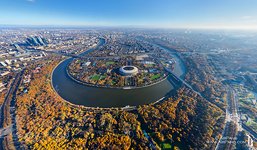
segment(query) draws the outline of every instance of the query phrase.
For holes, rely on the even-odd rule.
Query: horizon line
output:
[[[86,25],[85,23],[85,25],[59,24],[0,24],[0,27],[41,27],[51,27],[55,28],[59,27],[68,28],[75,28],[73,27],[80,28],[89,28],[87,27],[94,28],[123,28],[148,29],[179,29],[196,30],[255,30],[253,31],[257,30],[257,26],[208,26],[210,25],[202,26],[155,26],[137,25]]]

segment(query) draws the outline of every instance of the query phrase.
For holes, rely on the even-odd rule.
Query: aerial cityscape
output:
[[[132,0],[86,1],[15,0],[11,1],[3,0],[0,9],[0,150],[55,149],[66,149],[143,150],[147,149],[156,150],[166,149],[177,150],[253,150],[257,149],[257,6],[257,2],[252,0],[205,1],[201,0],[195,2],[183,0],[179,2],[166,0],[159,2],[152,0]]]

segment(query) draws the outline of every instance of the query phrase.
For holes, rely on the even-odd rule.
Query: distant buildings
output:
[[[6,89],[5,85],[7,84],[0,83],[0,92],[1,92]]]
[[[86,66],[89,66],[91,63],[92,62],[87,62],[82,65]]]
[[[156,63],[152,61],[151,61],[142,61],[142,63],[148,65],[152,65]]]
[[[0,64],[4,67],[5,67],[7,66],[8,65],[3,62],[0,62]]]
[[[26,43],[31,46],[46,46],[47,44],[48,43],[46,39],[38,36],[34,36],[36,37],[31,37],[27,38],[27,39]]]
[[[8,71],[4,71],[6,72],[2,72],[0,75],[2,76],[5,76],[9,74],[11,72]]]
[[[146,54],[142,55],[136,56],[136,60],[139,61],[143,61],[145,58],[150,57]]]

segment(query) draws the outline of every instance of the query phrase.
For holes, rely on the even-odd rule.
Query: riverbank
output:
[[[168,79],[166,78],[153,85],[142,88],[133,89],[127,90],[122,89],[100,88],[89,86],[83,85],[75,81],[68,76],[66,68],[69,63],[73,58],[68,58],[59,63],[52,72],[52,86],[55,90],[58,95],[63,99],[76,106],[82,107],[88,109],[114,109],[131,110],[136,108],[137,106],[154,103],[159,100],[163,98],[166,94],[175,89]],[[102,40],[100,47],[104,42]],[[89,52],[94,50],[92,48]],[[89,51],[86,51],[84,54]]]
[[[59,98],[60,98],[72,107],[77,108],[75,107],[84,109],[89,110],[100,110],[98,111],[107,110],[116,110],[120,111],[125,110],[132,110],[136,109],[136,106],[132,106],[118,107],[110,107],[106,108],[98,107],[91,107],[82,105],[74,104],[64,98],[58,94],[58,92],[54,86],[53,85],[53,80],[52,80],[53,78],[51,80],[51,87],[57,96],[59,96]],[[61,60],[52,70],[51,75],[52,78],[53,76],[53,74],[54,70],[62,63],[65,61],[68,61],[66,60],[71,59],[73,58],[68,58],[69,59],[65,59]]]
[[[66,68],[66,74],[73,80],[78,83],[82,85],[94,87],[99,88],[103,88],[118,89],[128,90],[133,89],[137,89],[149,87],[159,83],[167,79],[168,75],[164,75],[166,76],[161,78],[161,79],[149,84],[141,86],[130,86],[118,87],[103,85],[98,85],[85,82],[79,80],[72,76],[69,72],[68,65]]]
[[[185,77],[187,68],[186,67],[184,61],[178,53],[178,51],[174,49],[170,48],[166,46],[154,43],[154,45],[155,45],[165,50],[170,52],[171,56],[172,55],[176,62],[177,63],[179,64],[179,68],[177,65],[175,69],[174,67],[174,72],[178,72],[177,71],[179,72],[175,74],[181,78],[184,78]],[[179,70],[179,71],[177,70],[178,68]]]

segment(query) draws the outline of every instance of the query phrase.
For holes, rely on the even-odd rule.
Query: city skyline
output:
[[[220,0],[214,1],[206,1],[202,0],[194,1],[171,1],[165,0],[161,3],[153,0],[148,1],[142,0],[120,1],[116,0],[104,1],[86,1],[78,0],[70,2],[57,0],[53,2],[48,0],[15,0],[11,1],[3,0],[0,9],[0,25],[36,25],[71,26],[110,26],[160,28],[202,28],[207,29],[211,28],[234,29],[257,29],[257,11],[255,8],[257,2],[252,0],[242,1],[244,0],[228,0],[224,1]]]

